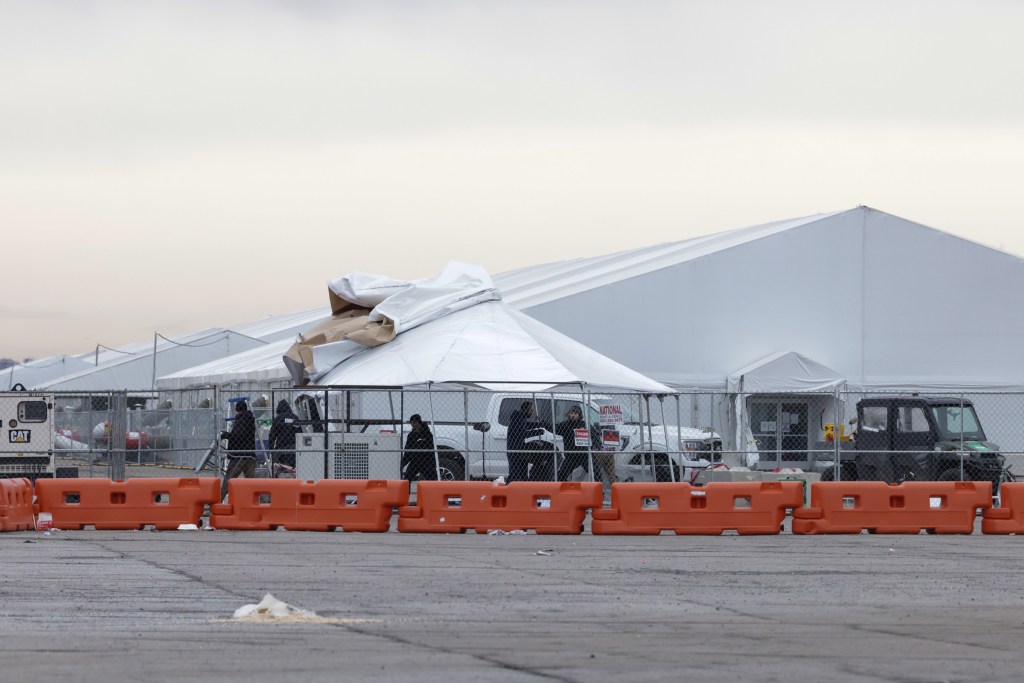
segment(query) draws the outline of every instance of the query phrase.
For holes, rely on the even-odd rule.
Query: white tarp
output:
[[[302,333],[283,359],[297,385],[310,381],[320,383],[325,372],[368,347],[387,343],[397,335],[439,318],[482,302],[499,300],[500,296],[486,271],[478,265],[452,262],[435,278],[408,281],[367,273],[355,272],[344,275],[328,283],[332,314],[331,320]]]
[[[324,386],[412,386],[433,383],[456,383],[509,390],[529,383],[534,391],[562,384],[587,385],[655,393],[672,393],[671,389],[600,354],[500,302],[485,302],[449,314],[396,336],[391,342],[365,350],[343,362],[319,379],[318,384]]]

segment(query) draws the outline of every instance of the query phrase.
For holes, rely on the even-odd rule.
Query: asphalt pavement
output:
[[[1018,681],[1024,673],[1024,601],[1019,580],[1024,538],[985,536],[915,536],[623,537],[508,535],[444,535],[209,531],[0,533],[0,681],[332,681],[341,680],[498,681],[688,680],[821,681]],[[331,619],[325,623],[247,623],[231,620],[234,610],[267,594]]]

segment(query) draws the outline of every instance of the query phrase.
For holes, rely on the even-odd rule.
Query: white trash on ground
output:
[[[236,610],[233,615],[233,619],[266,620],[276,620],[289,619],[293,620],[318,619],[317,615],[313,612],[295,607],[277,599],[268,592],[259,603],[245,605]]]

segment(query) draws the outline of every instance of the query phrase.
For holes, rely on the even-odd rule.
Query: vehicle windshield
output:
[[[973,405],[957,405],[938,405],[932,406],[932,411],[939,429],[940,434],[944,440],[959,440],[962,436],[964,440],[975,441],[985,441],[985,435],[978,420]]]

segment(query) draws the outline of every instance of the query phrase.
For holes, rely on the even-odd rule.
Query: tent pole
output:
[[[677,392],[676,395],[676,416],[677,420],[676,431],[681,440],[682,421],[681,418],[682,413],[681,408],[681,394]],[[682,451],[683,447],[681,442],[679,446],[680,450],[680,466],[682,467],[683,454]],[[711,461],[713,464],[713,440],[712,438],[711,455]],[[693,401],[693,396],[691,393],[691,401]],[[679,473],[682,475],[682,468]]]
[[[593,447],[591,436],[591,428],[592,426],[587,418],[591,404],[589,392],[586,388],[585,383],[581,383],[581,397],[583,401],[584,419],[585,426],[588,432],[587,447],[588,461],[590,477],[591,482],[596,481],[595,476],[595,469]]]
[[[157,368],[157,349],[158,333],[154,332],[153,356],[152,385],[151,389],[155,389],[156,378]]]
[[[431,426],[434,427],[433,401],[431,388],[433,383],[428,381],[427,384],[429,421]],[[436,442],[435,440],[433,446],[435,465],[435,474],[436,480],[441,481],[439,458]]]
[[[843,431],[844,424],[841,420],[840,407],[840,388],[836,385],[834,396],[835,401],[834,408],[835,417],[833,433],[834,447],[834,454],[833,477],[833,481],[841,481],[841,435]]]
[[[556,405],[554,391],[549,394],[551,409],[551,424],[550,428],[553,435],[552,450],[552,481],[558,481],[558,477],[557,472],[559,468],[558,457],[558,449],[555,440],[558,437],[554,433],[556,421],[555,409]]]
[[[665,395],[659,393],[658,397],[660,406],[661,418],[666,449],[666,457],[668,461],[670,476],[670,481],[676,483],[675,470],[671,458],[671,446],[668,435],[668,430],[665,415],[664,401]],[[679,452],[680,468],[682,467],[682,454]],[[680,476],[682,471],[680,470]]]
[[[470,457],[469,415],[469,407],[468,390],[464,385],[463,389],[464,427],[464,443],[466,448],[463,459],[464,480],[469,480],[469,472],[467,467]]]
[[[657,476],[653,446],[653,431],[651,421],[651,412],[649,400],[651,394],[644,394],[644,404],[646,408],[646,416],[645,420],[647,429],[647,443],[648,453],[651,459],[650,461],[651,465],[652,481],[657,482]],[[643,424],[640,429],[643,430]]]

